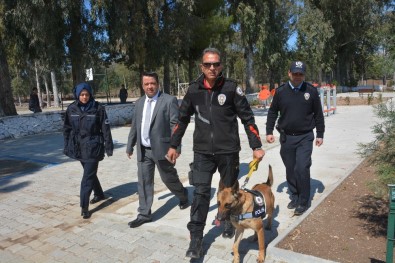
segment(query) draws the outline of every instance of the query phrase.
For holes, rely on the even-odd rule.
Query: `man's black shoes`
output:
[[[103,195],[95,195],[92,199],[91,201],[90,199],[90,204],[94,204],[100,201],[105,200],[105,196]]]
[[[298,216],[303,214],[308,208],[307,206],[299,205],[298,205],[295,210],[294,213],[294,215]]]
[[[288,209],[293,209],[297,208],[298,204],[297,206],[297,201],[293,199],[293,200],[290,201],[287,206]]]
[[[188,191],[185,187],[184,189],[184,194],[186,198],[186,200],[184,201],[180,201],[178,206],[180,206],[178,207],[182,210],[188,208],[190,204],[189,202],[188,195]]]
[[[203,250],[202,249],[202,238],[200,237],[192,237],[189,247],[186,253],[186,257],[195,258],[201,258]]]
[[[82,215],[83,219],[89,219],[91,217],[91,213],[89,212],[88,208],[82,208],[81,213],[81,217]]]
[[[230,220],[225,220],[224,223],[224,229],[222,235],[223,238],[229,238],[229,239],[233,238],[234,234],[235,234],[235,230],[233,225],[232,224]]]
[[[184,202],[180,201],[179,206],[180,209],[182,210],[188,208],[190,204],[189,205],[189,200],[188,199],[185,201]]]
[[[128,224],[130,228],[136,228],[146,223],[152,222],[152,219],[151,218],[147,218],[139,217],[134,220],[129,222]]]

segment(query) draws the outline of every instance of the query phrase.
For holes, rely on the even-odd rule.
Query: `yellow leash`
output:
[[[258,165],[260,161],[259,159],[253,159],[249,164],[249,171],[242,187],[241,188],[243,191],[245,188],[245,187],[247,184],[251,176],[254,171],[257,171],[258,167]]]

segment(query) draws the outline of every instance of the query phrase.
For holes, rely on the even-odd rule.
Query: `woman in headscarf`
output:
[[[104,153],[111,157],[113,153],[113,142],[108,118],[104,107],[98,102],[94,100],[92,89],[88,83],[79,83],[74,90],[75,101],[69,105],[66,111],[64,123],[64,154],[69,157],[80,161],[84,170],[80,190],[80,196],[81,216],[85,219],[90,218],[91,214],[89,211],[89,203],[93,204],[105,199],[105,196],[97,176],[98,164],[104,157]],[[90,202],[88,201],[93,190],[94,196]]]

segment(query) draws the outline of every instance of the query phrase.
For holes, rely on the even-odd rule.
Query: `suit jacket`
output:
[[[176,97],[160,92],[152,115],[149,134],[153,157],[158,160],[166,160],[165,156],[170,146],[170,142],[172,131],[178,120],[178,103]],[[137,160],[142,162],[141,132],[142,119],[145,100],[146,100],[146,94],[136,101],[132,119],[132,123],[128,139],[126,153],[133,153],[134,147],[137,144]],[[178,149],[179,153],[180,149]]]

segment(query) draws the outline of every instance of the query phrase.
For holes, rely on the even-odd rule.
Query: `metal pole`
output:
[[[178,62],[176,65],[177,82],[178,94],[178,99],[180,99],[180,92],[179,81],[179,77]]]
[[[337,113],[336,112],[337,96],[336,86],[333,86],[333,114]]]
[[[106,94],[107,99],[107,103],[110,103],[111,101],[111,99],[109,99],[109,94],[110,94],[108,82],[107,71],[106,67],[105,69],[105,74],[107,89],[107,96]]]
[[[388,217],[387,238],[387,245],[386,262],[389,263],[393,263],[393,252],[394,244],[395,224],[395,184],[388,184],[389,190],[389,194],[390,208]]]
[[[320,91],[320,99],[323,112],[324,112],[324,90],[321,86]]]
[[[331,109],[330,100],[331,96],[330,92],[331,94],[331,91],[329,87],[326,88],[327,100],[327,116],[329,116],[329,113]]]

